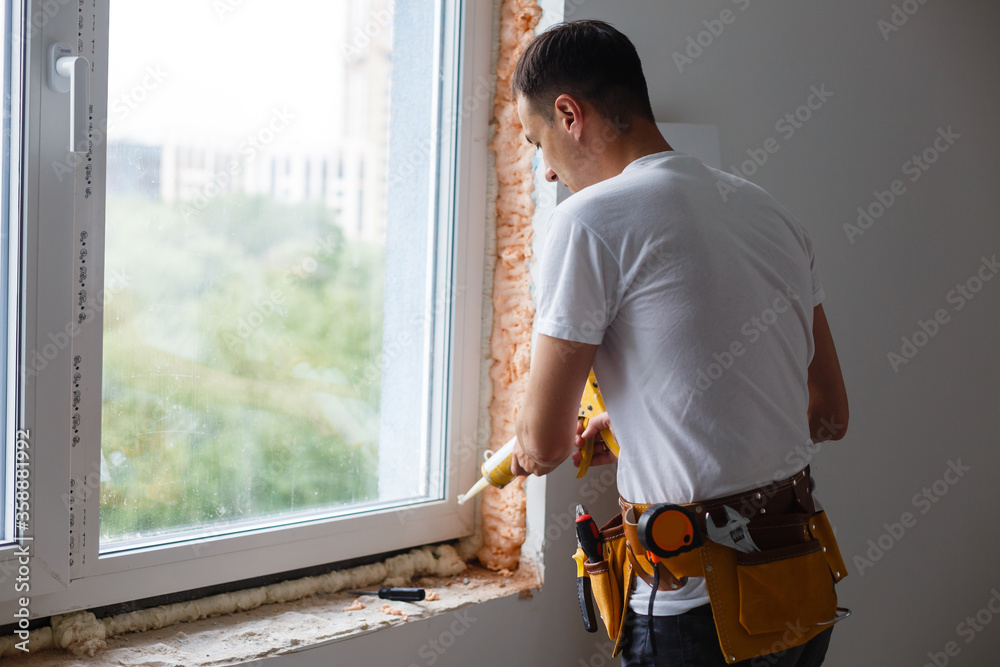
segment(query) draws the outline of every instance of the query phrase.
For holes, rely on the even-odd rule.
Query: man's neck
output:
[[[613,141],[605,141],[602,162],[602,174],[605,179],[618,175],[632,162],[643,157],[661,152],[674,150],[664,138],[654,123],[646,120],[635,120],[628,131],[615,136]]]

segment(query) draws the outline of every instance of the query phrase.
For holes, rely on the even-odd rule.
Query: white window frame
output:
[[[441,109],[455,109],[457,113],[439,113],[442,119],[437,162],[453,169],[428,198],[442,220],[438,271],[452,318],[436,318],[434,359],[446,359],[429,393],[450,397],[438,421],[414,414],[414,422],[446,442],[446,458],[439,463],[445,482],[446,498],[412,506],[269,527],[246,534],[218,536],[100,556],[98,534],[100,455],[103,252],[88,252],[87,300],[81,308],[78,284],[82,248],[103,248],[103,136],[95,139],[92,195],[86,198],[85,160],[70,174],[58,179],[52,164],[67,160],[66,133],[48,129],[68,126],[68,96],[56,94],[45,85],[45,50],[57,40],[77,44],[78,2],[69,0],[23,1],[32,30],[25,41],[26,104],[24,117],[22,244],[25,297],[21,323],[22,358],[63,339],[58,335],[82,308],[89,314],[42,370],[23,365],[19,426],[30,430],[31,473],[30,566],[30,617],[34,618],[190,590],[471,535],[475,521],[473,505],[458,507],[454,499],[479,476],[471,454],[478,444],[479,388],[485,233],[487,142],[492,93],[470,104],[476,85],[489,80],[492,3],[486,0],[444,2],[438,13],[439,48],[458,55],[458,85],[447,72],[441,81]],[[11,619],[20,606],[12,573],[18,569],[18,546],[0,545],[0,618]],[[94,117],[107,117],[107,71],[98,62],[90,81]],[[108,0],[86,0],[87,12],[96,7],[96,60],[107,54]]]

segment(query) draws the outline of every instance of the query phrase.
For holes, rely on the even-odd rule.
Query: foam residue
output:
[[[509,87],[518,56],[534,36],[542,12],[535,0],[504,0],[500,8],[499,48],[494,106],[495,132],[491,146],[497,179],[496,216],[496,258],[492,289],[493,323],[491,338],[492,366],[489,373],[492,384],[490,449],[496,451],[514,435],[515,408],[520,405],[525,391],[530,359],[530,344],[534,308],[530,292],[531,282],[528,263],[531,256],[533,201],[533,147],[526,143]],[[501,490],[490,487],[484,492],[482,506],[482,546],[477,555],[484,566],[494,570],[517,567],[525,535],[525,495],[520,478]]]
[[[341,590],[379,585],[398,586],[420,576],[452,576],[465,570],[466,564],[451,545],[437,545],[418,548],[380,562],[250,589],[225,593],[191,601],[155,607],[98,619],[91,612],[83,611],[50,617],[50,626],[31,631],[28,646],[30,653],[50,648],[61,648],[75,655],[93,655],[106,647],[106,637],[127,633],[159,629],[173,624],[250,610],[265,604],[294,601],[317,593],[333,593]],[[14,636],[0,638],[0,656],[24,655],[15,645],[20,639]]]

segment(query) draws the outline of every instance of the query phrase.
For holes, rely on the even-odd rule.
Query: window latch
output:
[[[49,56],[49,85],[57,93],[70,93],[70,140],[69,151],[76,153],[86,153],[88,149],[87,126],[89,111],[89,77],[90,63],[85,57],[73,55],[72,47],[67,43],[62,42],[51,45]]]

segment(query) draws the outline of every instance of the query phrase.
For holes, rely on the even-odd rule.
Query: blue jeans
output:
[[[777,653],[753,658],[735,663],[727,663],[719,645],[710,603],[676,616],[648,616],[636,613],[629,609],[625,621],[626,625],[622,656],[622,667],[815,667],[822,665],[830,640],[832,628],[821,633],[805,644]],[[655,641],[656,655],[651,655],[646,643],[650,627],[652,618],[653,637]]]

